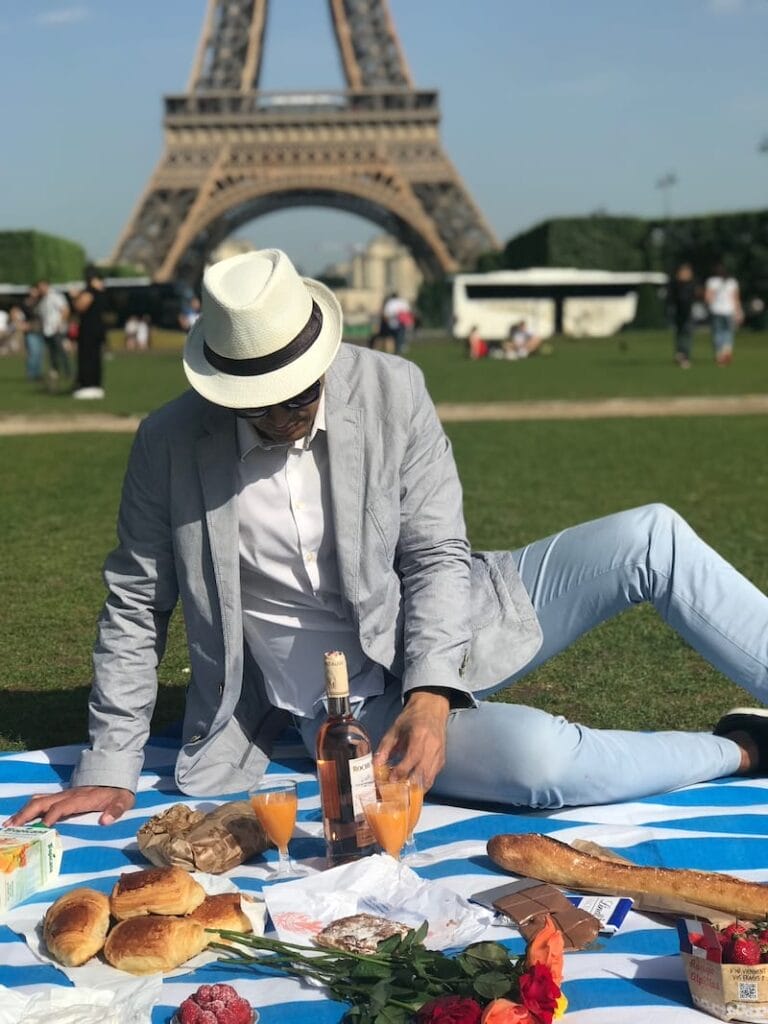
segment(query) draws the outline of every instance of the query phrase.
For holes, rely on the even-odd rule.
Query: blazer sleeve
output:
[[[456,693],[451,700],[453,706],[470,706],[475,703],[463,678],[470,638],[470,552],[463,515],[462,491],[450,444],[443,430],[421,373],[413,364],[409,364],[412,403],[408,440],[400,471],[400,524],[396,563],[402,586],[404,615],[404,661],[403,692],[425,687],[448,688]]]
[[[137,431],[126,472],[118,518],[118,545],[105,561],[104,578],[109,593],[100,617],[94,653],[94,677],[89,702],[89,725],[91,748],[84,751],[72,779],[72,785],[116,786],[136,791],[157,693],[157,668],[164,651],[169,620],[179,594],[174,563],[170,518],[170,470],[167,446],[162,437],[151,436],[145,422]]]

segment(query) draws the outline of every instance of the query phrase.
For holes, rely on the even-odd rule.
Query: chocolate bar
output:
[[[546,916],[550,915],[563,934],[565,950],[584,949],[594,941],[600,929],[600,922],[593,914],[574,906],[555,886],[525,878],[496,889],[473,895],[473,900],[494,909],[510,918],[524,937],[530,941],[543,926]]]

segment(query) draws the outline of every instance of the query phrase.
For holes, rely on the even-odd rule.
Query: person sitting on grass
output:
[[[96,640],[90,708],[91,746],[83,752],[67,790],[33,796],[10,820],[16,826],[40,817],[48,826],[70,815],[96,810],[107,825],[134,805],[169,620],[179,599],[185,616],[191,672],[175,778],[179,790],[201,796],[240,792],[255,786],[268,763],[274,737],[293,721],[311,755],[324,717],[323,652],[341,649],[348,659],[355,713],[374,737],[377,762],[397,757],[400,777],[419,770],[434,793],[445,799],[545,808],[630,800],[731,774],[768,771],[768,710],[748,710],[725,715],[712,732],[639,732],[588,728],[532,707],[485,699],[531,672],[600,622],[647,601],[691,646],[762,702],[768,697],[768,598],[706,544],[680,516],[662,503],[640,507],[574,526],[513,551],[472,553],[466,538],[460,484],[452,452],[418,368],[408,360],[341,343],[343,315],[335,295],[319,282],[301,278],[283,252],[267,250],[235,256],[207,268],[203,284],[202,313],[186,340],[183,361],[191,389],[145,419],[137,431],[127,469],[118,521],[118,546],[105,563],[108,593]]]

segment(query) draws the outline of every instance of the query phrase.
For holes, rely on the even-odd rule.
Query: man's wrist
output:
[[[405,701],[407,705],[416,705],[429,708],[432,712],[441,713],[447,716],[452,707],[452,692],[449,688],[437,687],[418,687],[409,691],[406,695]]]

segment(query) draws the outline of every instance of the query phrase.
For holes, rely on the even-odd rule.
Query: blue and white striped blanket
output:
[[[549,812],[512,812],[426,803],[416,835],[419,848],[433,855],[431,863],[416,869],[423,878],[437,879],[465,897],[508,880],[485,855],[487,838],[502,832],[542,832],[562,840],[587,839],[617,851],[639,864],[725,871],[756,881],[768,880],[768,780],[729,779],[629,803]],[[573,1024],[691,1024],[704,1018],[692,1009],[672,921],[630,913],[617,936],[602,939],[597,950],[566,955],[564,991],[569,1001],[567,1020]],[[60,885],[27,901],[44,905],[70,887],[87,883],[108,892],[119,874],[144,863],[135,843],[136,830],[146,819],[176,801],[210,808],[211,800],[197,801],[182,797],[173,788],[174,741],[158,739],[149,746],[135,809],[111,827],[99,827],[93,814],[59,825],[65,848]],[[230,981],[260,1011],[262,1024],[299,1024],[312,1015],[313,1024],[336,1024],[345,1007],[286,977],[235,976],[212,965],[164,981],[161,1004],[153,1011],[152,1024],[166,1024],[177,1005],[203,982]],[[81,749],[77,745],[48,750],[0,756],[0,821],[16,810],[29,794],[55,791],[67,782]],[[297,860],[323,857],[323,845],[317,784],[312,765],[295,745],[284,744],[270,767],[271,774],[289,774],[299,780],[299,823],[290,849]],[[49,985],[69,985],[62,972],[35,959],[22,937],[7,925],[0,925],[0,984],[31,993]],[[267,863],[277,855],[271,852],[229,873],[236,886],[245,891],[260,891],[268,875]],[[488,937],[505,940],[514,952],[524,947],[515,931],[494,928]]]

